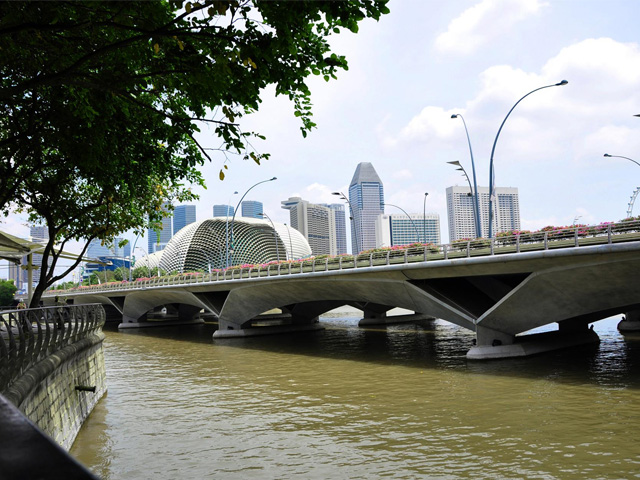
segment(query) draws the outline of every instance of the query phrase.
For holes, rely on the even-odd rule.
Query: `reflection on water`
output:
[[[467,363],[465,355],[473,340],[472,333],[441,321],[360,330],[352,318],[323,319],[326,330],[314,333],[212,341],[213,325],[120,332],[108,330],[105,344],[109,391],[80,432],[71,453],[104,479],[219,479],[360,478],[433,479],[498,478],[581,479],[640,478],[640,449],[637,444],[637,431],[640,426],[640,336],[622,337],[615,329],[617,319],[595,324],[602,340],[601,344],[525,359]]]

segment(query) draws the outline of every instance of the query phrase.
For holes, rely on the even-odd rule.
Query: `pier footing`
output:
[[[467,359],[472,360],[482,360],[499,359],[529,356],[561,349],[599,342],[599,337],[592,329],[576,332],[563,332],[557,331],[534,334],[517,337],[513,344],[499,345],[494,346],[490,345],[481,345],[472,347],[467,354]]]
[[[318,323],[314,323],[310,324],[305,324],[297,325],[293,324],[285,325],[259,326],[243,329],[236,329],[216,330],[213,334],[213,339],[228,338],[240,338],[258,336],[280,334],[302,332],[319,330],[323,330],[325,327]]]

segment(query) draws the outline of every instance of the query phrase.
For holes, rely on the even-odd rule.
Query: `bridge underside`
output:
[[[375,267],[346,271],[299,274],[176,288],[168,286],[123,293],[119,296],[82,296],[82,303],[97,301],[110,304],[122,313],[124,328],[148,323],[147,313],[163,305],[173,305],[181,322],[194,321],[202,309],[218,316],[219,326],[213,337],[243,336],[319,328],[318,316],[341,305],[353,305],[365,311],[365,317],[380,318],[391,308],[398,307],[445,320],[476,332],[476,344],[468,354],[468,358],[495,358],[526,355],[561,346],[597,341],[597,337],[588,327],[589,323],[612,315],[626,313],[629,321],[640,322],[640,285],[637,274],[640,269],[640,244],[623,244],[582,248],[571,251],[549,251],[510,255],[461,259],[384,269]],[[529,330],[557,322],[560,330],[537,337],[522,334]],[[260,315],[277,307],[285,314],[277,318],[265,318]]]

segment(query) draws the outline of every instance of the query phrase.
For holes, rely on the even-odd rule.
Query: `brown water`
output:
[[[305,334],[219,341],[212,340],[213,325],[107,333],[105,349],[109,390],[79,434],[71,453],[103,479],[419,479],[624,479],[640,477],[640,336],[624,337],[616,331],[613,319],[595,324],[602,341],[599,345],[525,359],[476,363],[464,359],[473,339],[472,333],[441,321],[373,329],[359,329],[352,318],[323,319],[324,331]]]

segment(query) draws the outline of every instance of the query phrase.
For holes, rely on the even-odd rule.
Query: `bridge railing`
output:
[[[203,274],[188,273],[175,276],[155,277],[139,281],[82,287],[70,292],[74,294],[80,292],[95,293],[122,290],[136,290],[160,286],[185,286],[191,284],[231,281],[277,276],[311,273],[432,261],[527,252],[531,251],[581,247],[590,245],[607,244],[640,240],[640,220],[625,221],[590,226],[580,225],[558,228],[549,227],[541,231],[533,232],[523,231],[503,233],[491,239],[484,238],[459,240],[450,244],[414,244],[407,246],[375,249],[356,255],[322,256],[292,261],[272,262],[265,265],[243,266],[234,266],[227,269]],[[47,292],[46,297],[67,293],[68,291],[54,290]]]
[[[0,311],[0,393],[5,391],[17,378],[34,365],[57,351],[94,333],[100,331],[105,321],[105,311],[101,304],[88,304],[86,305],[62,306]]]

